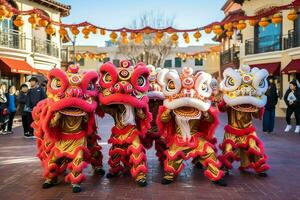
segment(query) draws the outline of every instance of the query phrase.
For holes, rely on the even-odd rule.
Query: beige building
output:
[[[242,31],[242,43],[240,46],[240,64],[248,64],[252,66],[259,66],[267,69],[271,75],[273,75],[276,79],[278,89],[281,99],[277,107],[276,114],[278,116],[284,116],[286,107],[282,97],[287,89],[290,81],[294,78],[300,80],[300,20],[299,13],[297,20],[293,21],[288,20],[287,16],[290,10],[286,10],[282,11],[282,22],[276,25],[271,23],[264,29],[258,26],[251,26],[247,25],[247,28]],[[291,0],[270,0],[266,1],[256,0],[245,0],[247,1],[235,0],[242,5],[242,9],[246,15],[251,16],[255,15],[263,10],[271,8],[275,6],[279,6],[291,3]]]
[[[181,71],[182,68],[186,66],[192,67],[195,71],[199,70],[203,70],[211,74],[215,77],[219,76],[220,63],[219,54],[219,47],[214,44],[205,44],[207,45],[199,46],[177,47],[172,48],[170,53],[165,59],[163,66],[158,67],[164,67],[174,69]],[[107,61],[111,61],[116,65],[118,65],[119,61],[126,58],[120,53],[117,46],[108,46],[104,47],[92,46],[75,46],[75,53],[80,53],[91,52],[95,54],[103,53],[107,53],[107,57],[103,60],[99,60],[87,58],[81,59],[78,62],[83,70],[94,70],[98,69],[100,65]],[[72,61],[73,53],[73,46],[64,46],[64,49],[68,49],[68,60],[64,62],[65,64],[70,61]],[[197,58],[196,54],[202,54],[201,59]],[[178,54],[182,55],[186,55],[185,59],[178,56]]]
[[[47,71],[54,67],[60,68],[61,64],[61,41],[58,32],[53,36],[51,38],[45,31],[45,27],[40,27],[32,28],[32,25],[28,21],[29,16],[23,16],[24,25],[18,28],[14,25],[13,21],[16,17],[15,15],[10,19],[5,19],[0,22],[0,75],[2,83],[18,85],[26,80],[27,77],[33,74],[43,73],[47,73]],[[56,21],[61,21],[61,18],[69,15],[70,7],[53,0],[9,0],[9,2],[13,7],[23,11],[30,10],[34,8],[38,9],[53,20]],[[58,31],[58,27],[55,25],[56,31]]]

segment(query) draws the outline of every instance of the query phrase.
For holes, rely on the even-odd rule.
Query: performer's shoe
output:
[[[80,185],[74,184],[72,184],[73,189],[72,187],[72,189],[73,193],[77,193],[81,192],[81,188]]]
[[[47,180],[43,183],[42,187],[43,189],[47,189],[52,187],[56,185],[57,185],[58,181],[57,183],[57,179],[53,179],[55,180]]]
[[[198,169],[203,169],[203,166],[200,162],[196,162],[195,167]]]
[[[106,176],[106,178],[110,179],[116,177],[117,175],[118,174],[107,173]]]
[[[170,179],[164,178],[163,178],[161,182],[161,184],[166,185],[170,184],[174,182],[175,181]]]
[[[265,172],[261,172],[257,174],[259,177],[268,177],[268,174]]]
[[[95,168],[94,173],[102,176],[105,175],[105,171],[101,168]]]
[[[136,181],[138,185],[138,186],[143,187],[147,186],[147,183],[146,178],[143,178],[141,179],[137,181]]]
[[[223,178],[220,179],[216,181],[212,181],[213,184],[220,186],[226,187],[227,185],[227,184]]]

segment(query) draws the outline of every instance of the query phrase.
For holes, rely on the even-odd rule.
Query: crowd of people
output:
[[[12,129],[13,123],[16,113],[20,114],[22,119],[22,124],[25,138],[34,138],[33,130],[31,124],[33,121],[31,113],[33,108],[35,107],[37,103],[46,97],[45,87],[43,87],[44,82],[40,84],[37,77],[31,77],[29,80],[29,84],[23,83],[20,87],[20,91],[16,90],[16,86],[12,85],[7,89],[7,84],[0,84],[0,134],[11,134],[13,133]]]

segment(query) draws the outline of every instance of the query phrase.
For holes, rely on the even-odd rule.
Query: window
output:
[[[179,68],[182,67],[182,59],[178,57],[176,57],[175,60],[175,67]]]
[[[172,60],[165,60],[164,65],[164,67],[169,68],[173,67],[172,66]]]
[[[105,63],[110,61],[110,58],[109,57],[105,57],[102,61],[100,59],[100,63],[101,62]]]
[[[118,67],[120,62],[120,60],[118,59],[113,59],[113,64]]]
[[[260,25],[256,25],[255,29],[254,46],[255,53],[260,53],[274,51],[281,50],[281,45],[282,27],[282,23],[280,23],[276,25],[272,23],[271,23],[266,27],[265,28],[258,26]]]
[[[203,59],[195,59],[195,66],[203,66]]]
[[[298,13],[298,16],[294,23],[295,23],[294,26],[295,34],[294,32],[295,39],[294,39],[296,44],[298,45],[296,46],[300,46],[300,16],[299,18],[300,14],[299,16],[300,13]]]
[[[78,63],[80,66],[84,66],[85,65],[85,61],[84,58],[81,58],[78,62]]]

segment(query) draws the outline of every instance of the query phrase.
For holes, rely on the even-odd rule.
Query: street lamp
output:
[[[73,62],[76,63],[76,59],[75,54],[76,46],[75,48],[76,40],[77,36],[75,34],[74,37],[72,38],[74,38],[72,42],[73,50]]]

